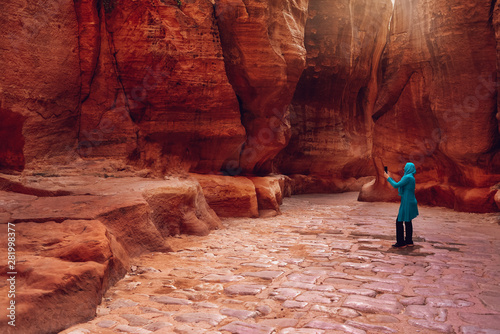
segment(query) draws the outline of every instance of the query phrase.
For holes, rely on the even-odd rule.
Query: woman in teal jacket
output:
[[[412,220],[419,215],[418,211],[417,202],[415,195],[415,180],[414,176],[416,172],[415,165],[410,162],[405,165],[404,171],[404,175],[399,182],[394,181],[389,175],[388,173],[383,173],[387,180],[394,188],[398,188],[398,192],[401,197],[401,202],[398,215],[396,222],[396,243],[392,247],[401,248],[408,246],[413,246],[412,236],[413,232]],[[405,236],[405,227],[406,229],[406,239]]]

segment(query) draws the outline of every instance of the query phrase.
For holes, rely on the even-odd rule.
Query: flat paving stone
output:
[[[220,322],[226,318],[226,316],[219,314],[195,312],[197,313],[186,313],[175,316],[174,319],[179,322],[192,323],[206,322],[207,323],[213,326],[215,326],[220,323]]]
[[[223,275],[215,274],[211,274],[206,276],[201,279],[202,281],[211,282],[218,282],[223,283],[244,280],[244,277],[240,275]]]
[[[98,322],[96,325],[102,328],[110,328],[117,324],[117,322],[112,320],[105,320]]]
[[[405,313],[406,314],[413,318],[422,319],[427,319],[442,322],[446,321],[447,315],[447,309],[436,308],[426,305],[411,305],[406,308]]]
[[[155,332],[161,329],[167,328],[168,327],[172,327],[172,324],[167,322],[159,321],[158,322],[154,322],[150,324],[143,327],[144,329],[149,330],[153,332]]]
[[[279,288],[275,290],[270,294],[274,299],[281,300],[289,300],[293,299],[297,296],[302,293],[302,291],[297,289],[291,288]]]
[[[271,327],[281,328],[286,327],[292,327],[296,326],[299,321],[298,319],[288,318],[279,318],[275,319],[266,319],[259,322],[259,324]]]
[[[426,299],[426,305],[437,307],[454,308],[460,308],[473,306],[474,304],[473,302],[462,300],[458,300],[439,298],[434,298],[430,297]]]
[[[241,273],[242,276],[249,277],[256,277],[268,280],[272,280],[277,278],[283,274],[285,272],[281,271],[260,271],[256,272],[247,272]]]
[[[325,294],[320,292],[312,291],[307,291],[302,294],[297,297],[296,296],[296,301],[303,302],[314,303],[318,303],[329,304],[332,302],[332,298],[325,296]],[[334,298],[335,301],[338,298]]]
[[[341,331],[346,333],[355,334],[366,334],[365,330],[355,328],[347,325],[336,323],[318,320],[314,320],[309,322],[304,326],[307,328],[313,328],[325,330],[334,330]]]
[[[368,283],[361,285],[361,288],[373,290],[384,293],[390,293],[392,294],[397,293],[395,294],[401,293],[404,289],[404,287],[398,284],[393,284],[378,282],[371,282],[373,283]]]
[[[416,327],[421,328],[427,329],[443,333],[454,333],[453,326],[450,324],[436,322],[427,320],[415,319],[410,319],[409,318],[408,323]]]
[[[284,328],[277,333],[282,334],[324,334],[325,332],[325,330],[318,329],[298,328]]]
[[[310,303],[306,302],[302,302],[291,300],[287,300],[281,305],[286,308],[291,308],[300,309],[305,307]]]
[[[256,311],[242,310],[236,309],[224,308],[219,310],[219,312],[224,315],[240,319],[240,320],[244,320],[257,317],[260,314]]]
[[[128,321],[130,326],[137,326],[141,327],[146,325],[150,323],[150,320],[144,318],[140,316],[132,314],[121,314],[120,316]]]
[[[126,307],[133,307],[139,305],[139,303],[133,301],[128,299],[119,299],[114,301],[109,305],[109,307],[112,311],[113,310]]]
[[[235,284],[237,285],[232,285],[225,288],[224,287],[224,291],[226,294],[233,295],[255,295],[259,293],[266,288],[268,287],[264,285],[242,284]]]
[[[418,296],[414,297],[409,297],[400,299],[401,304],[405,306],[412,305],[424,305],[425,303],[425,298],[422,296]]]
[[[388,334],[397,333],[397,330],[394,329],[386,326],[376,325],[363,323],[357,321],[349,320],[345,322],[345,325],[361,329],[367,331],[371,333],[384,333]]]
[[[359,263],[349,262],[345,262],[341,264],[343,267],[357,269],[369,269],[373,268],[373,264],[369,263]]]
[[[190,305],[193,303],[192,302],[186,299],[177,298],[166,296],[151,296],[150,299],[155,302],[170,305]]]
[[[126,325],[118,325],[113,329],[119,332],[129,333],[134,334],[149,334],[153,333],[153,332],[143,328],[130,326]]]
[[[485,328],[481,328],[476,326],[463,326],[461,327],[460,328],[460,334],[500,334],[500,330],[494,329]]]
[[[268,326],[257,324],[253,324],[239,321],[235,321],[224,326],[218,329],[222,331],[227,331],[234,334],[270,334],[274,332],[275,328]]]
[[[479,325],[485,325],[485,328],[500,330],[500,316],[495,313],[486,313],[488,314],[469,312],[459,312],[458,315],[459,317],[468,323],[478,326]]]
[[[382,313],[399,314],[403,309],[403,305],[398,302],[394,301],[384,300],[377,299],[364,296],[355,295],[351,295],[347,297],[342,306],[352,308],[359,311],[366,312],[376,313],[380,312]]]
[[[320,305],[315,305],[311,307],[311,311],[315,311],[343,317],[348,318],[355,318],[361,315],[360,313],[350,308],[339,307],[335,307]]]
[[[287,288],[294,288],[306,290],[311,291],[335,291],[335,287],[333,285],[329,285],[319,284],[321,285],[307,283],[297,282],[292,281],[282,282],[281,286]]]
[[[377,292],[373,290],[364,288],[346,288],[344,289],[338,289],[338,292],[349,295],[359,295],[371,297],[375,297],[377,294]]]
[[[300,283],[314,284],[320,276],[321,275],[310,276],[312,275],[306,275],[298,273],[294,273],[289,275],[288,274],[287,278],[289,281],[302,282]]]

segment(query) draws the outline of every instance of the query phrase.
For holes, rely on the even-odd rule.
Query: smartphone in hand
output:
[[[385,173],[388,173],[388,167],[386,166],[384,166],[384,169]]]

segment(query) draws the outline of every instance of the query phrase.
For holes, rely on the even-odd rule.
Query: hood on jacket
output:
[[[416,168],[414,164],[410,162],[406,164],[404,170],[404,175],[408,175],[410,174],[414,175],[416,172]]]

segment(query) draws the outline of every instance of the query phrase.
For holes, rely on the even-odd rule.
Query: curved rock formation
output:
[[[486,2],[454,1],[417,1],[397,0],[391,26],[390,40],[384,55],[382,68],[383,79],[374,111],[373,153],[377,172],[377,180],[363,189],[359,199],[371,200],[396,199],[397,195],[381,177],[384,164],[393,172],[401,172],[406,162],[413,161],[417,167],[417,181],[423,188],[436,187],[449,194],[440,201],[437,193],[423,192],[416,197],[420,202],[450,206],[458,210],[487,211],[495,210],[493,191],[488,188],[500,181],[499,169],[500,161],[498,122],[494,121],[497,113],[496,80],[496,45],[494,31],[488,23],[490,4]],[[482,206],[473,205],[478,202],[463,195],[462,187],[471,188],[485,188]]]
[[[305,64],[304,31],[307,16],[309,0],[287,1],[225,0],[215,0],[216,12],[228,77],[239,99],[243,124],[246,128],[247,138],[243,147],[233,153],[232,157],[226,163],[225,172],[235,175],[234,166],[239,166],[242,172],[249,174],[268,174],[271,170],[271,161],[286,145],[290,137],[289,111],[288,107]]]
[[[92,5],[80,12],[80,30],[91,30],[80,43],[85,57],[92,56],[98,60],[89,61],[87,65],[96,63],[96,67],[86,66],[81,73],[93,72],[89,95],[82,105],[82,129],[80,133],[80,145],[86,144],[90,156],[112,156],[115,151],[121,155],[128,154],[128,159],[137,160],[138,165],[150,167],[161,172],[176,170],[191,170],[201,172],[218,171],[229,154],[245,141],[245,132],[241,124],[238,102],[226,75],[218,28],[213,17],[213,6],[209,0],[200,0],[185,2],[180,7],[173,1],[108,2],[109,6],[104,6],[95,14],[95,6],[99,2],[95,0]],[[88,54],[87,49],[99,50],[99,54]],[[98,19],[99,29],[91,24]],[[89,133],[90,139],[83,137]],[[94,133],[97,139],[93,140]]]
[[[8,326],[5,320],[0,324],[3,333],[14,333],[20,331],[24,333],[51,333],[58,332],[77,322],[87,321],[95,316],[95,310],[107,288],[114,284],[127,272],[129,260],[127,253],[101,222],[93,220],[67,220],[61,223],[47,222],[43,224],[30,222],[16,224],[16,257],[20,260],[16,263],[15,286],[15,299],[16,327]],[[7,285],[1,288],[2,294],[0,301],[4,306],[9,304]],[[2,226],[1,237],[1,246],[6,249],[7,229]],[[6,275],[7,270],[3,270],[0,276],[4,281],[11,276]]]
[[[130,269],[128,265],[129,257],[148,252],[171,250],[166,238],[180,233],[206,235],[211,230],[221,227],[220,220],[206,202],[199,183],[192,179],[171,178],[164,180],[127,177],[115,177],[101,178],[87,175],[46,177],[42,176],[28,176],[20,177],[4,175],[0,179],[0,246],[7,250],[7,224],[15,230],[15,253],[18,261],[14,266],[16,273],[16,314],[18,327],[24,333],[50,333],[57,332],[75,323],[88,320],[95,315],[95,310],[107,288],[121,278]],[[12,300],[8,296],[9,286],[4,284],[0,288],[2,305],[7,305]],[[3,269],[0,278],[7,280],[7,252],[3,252]],[[0,325],[1,333],[12,333],[11,328],[4,320]]]
[[[290,143],[279,157],[279,171],[286,174],[302,174],[319,176],[319,179],[345,179],[370,175],[373,170],[370,163],[371,155],[371,110],[377,91],[377,83],[379,64],[386,41],[392,8],[391,0],[363,1],[357,0],[328,1],[312,1],[309,6],[309,18],[306,25],[305,42],[307,50],[307,66],[297,86],[291,109],[292,135]]]

